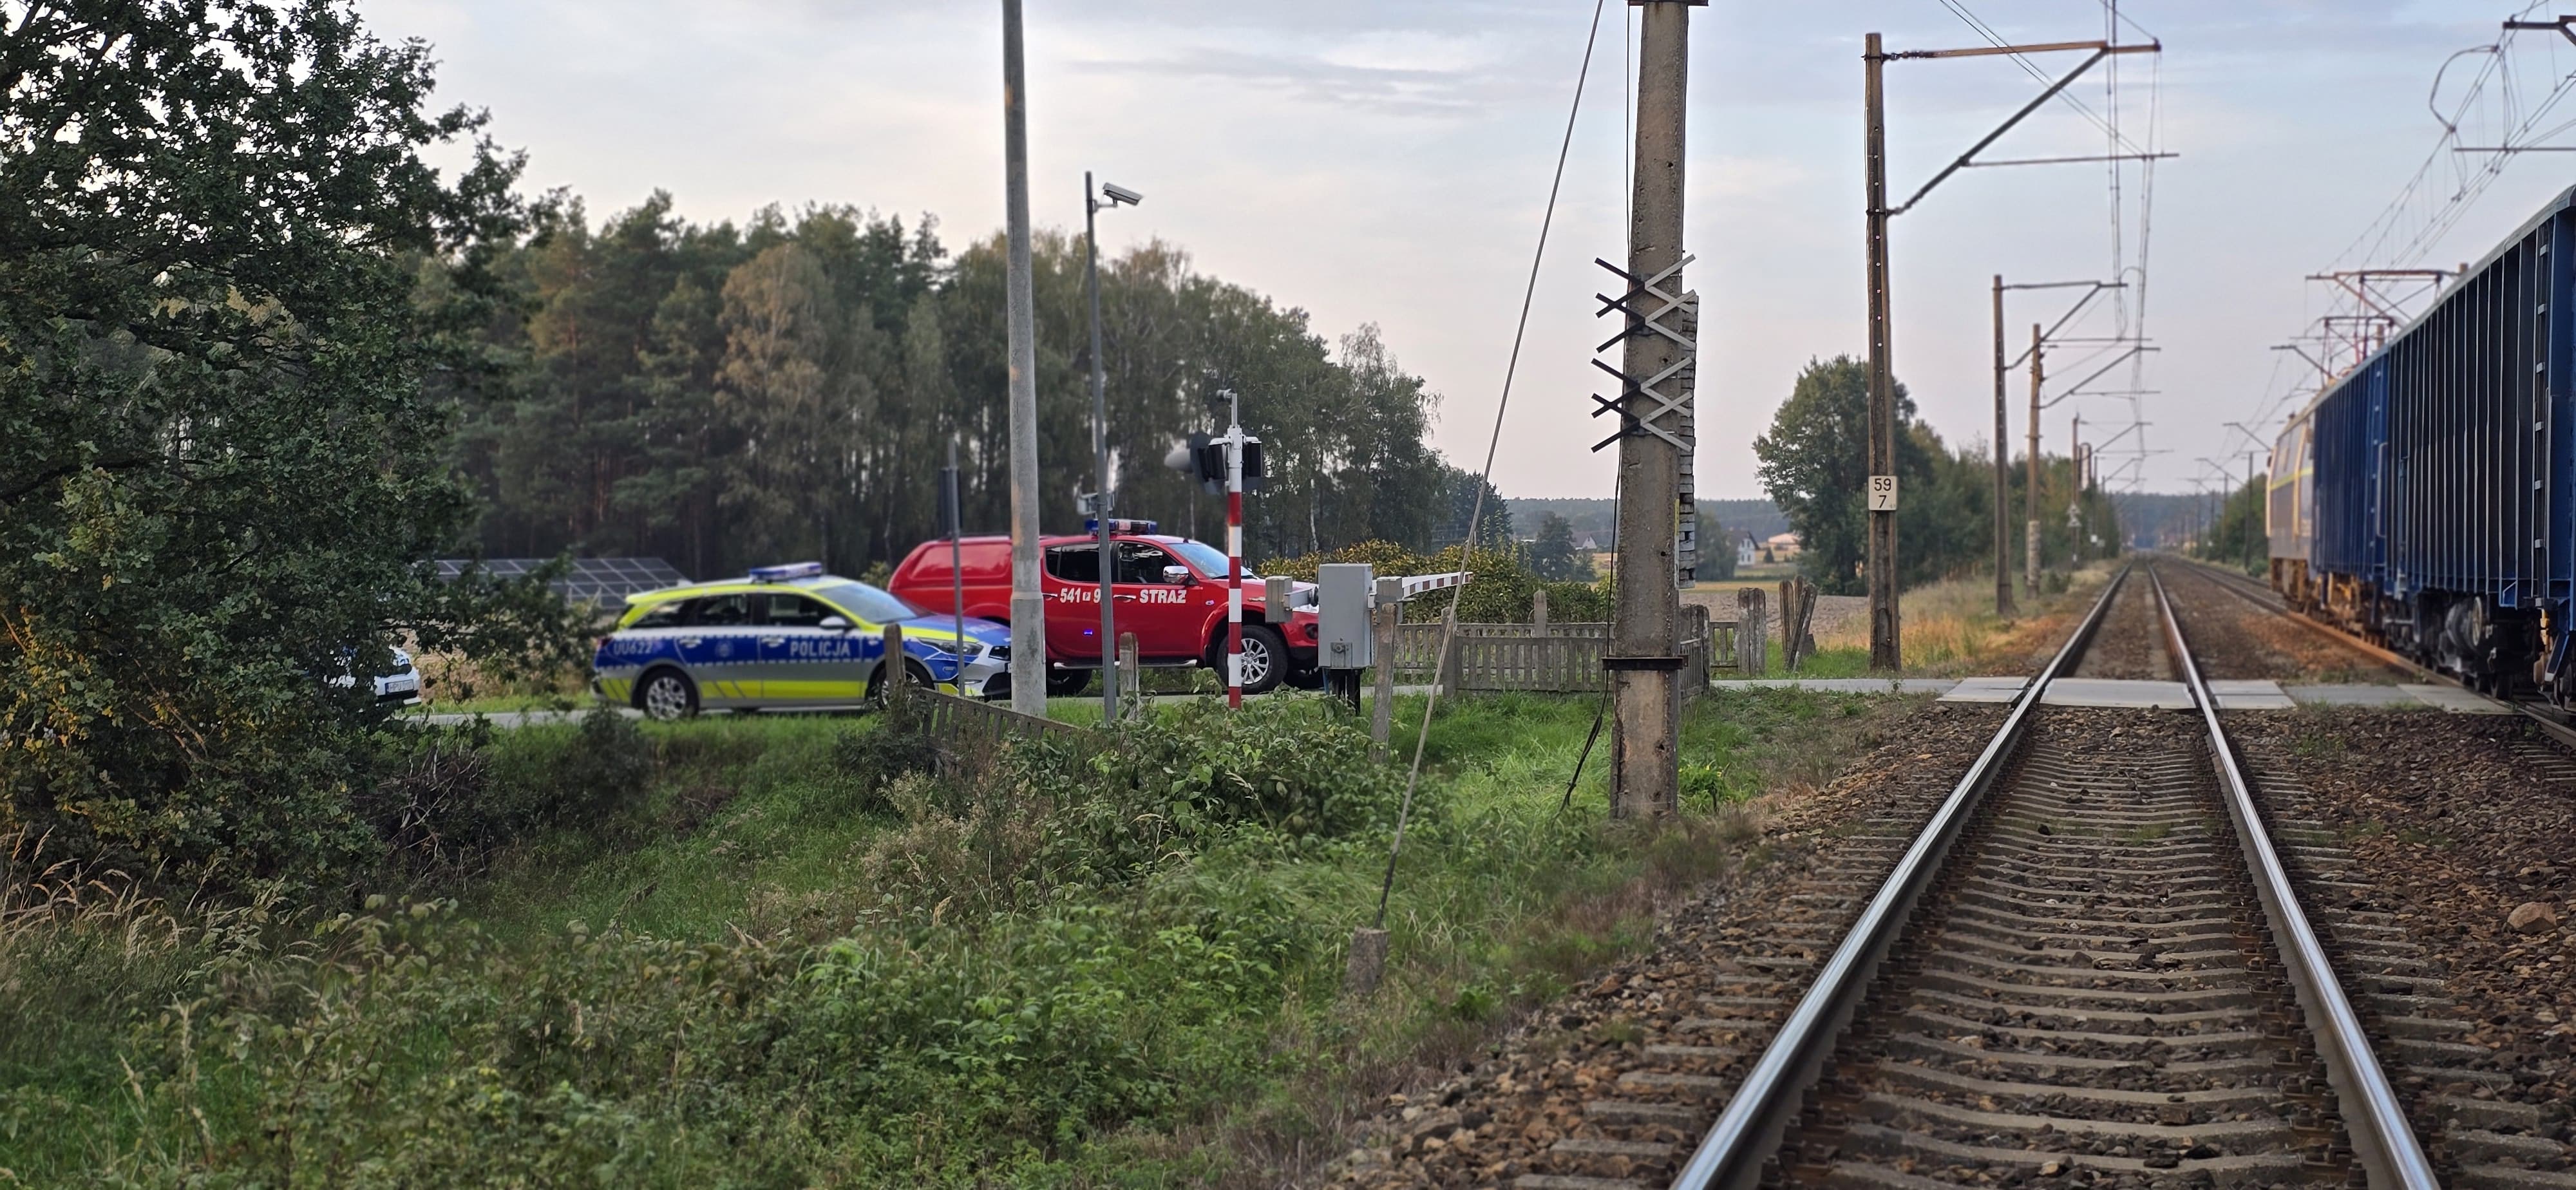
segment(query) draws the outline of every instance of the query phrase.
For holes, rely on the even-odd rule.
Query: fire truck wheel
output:
[[[1088,669],[1050,668],[1046,678],[1046,689],[1049,696],[1061,697],[1079,694],[1089,687],[1092,679],[1092,671]]]
[[[1242,690],[1247,695],[1263,694],[1276,687],[1286,675],[1288,656],[1283,639],[1275,629],[1263,624],[1244,624],[1242,628]],[[1212,666],[1223,678],[1225,671],[1225,643],[1221,637],[1217,643]]]

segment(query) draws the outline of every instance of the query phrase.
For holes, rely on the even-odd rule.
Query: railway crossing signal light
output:
[[[1228,472],[1225,439],[1202,433],[1193,433],[1186,444],[1175,448],[1165,458],[1166,466],[1193,475],[1209,494],[1223,494],[1226,490]],[[1243,490],[1250,492],[1263,490],[1266,486],[1266,467],[1262,445],[1257,437],[1245,436],[1243,442]]]

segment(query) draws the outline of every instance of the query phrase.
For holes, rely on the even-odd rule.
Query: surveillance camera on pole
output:
[[[1105,378],[1099,298],[1096,214],[1104,207],[1141,204],[1142,195],[1111,183],[1099,184],[1106,199],[1092,195],[1093,176],[1086,171],[1086,284],[1088,301],[1093,427],[1097,489],[1087,510],[1096,535],[1101,662],[1104,722],[1115,722],[1119,698],[1113,590],[1114,566],[1111,537],[1115,495],[1105,412]]]

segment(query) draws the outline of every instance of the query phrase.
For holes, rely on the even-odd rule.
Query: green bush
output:
[[[1125,723],[1088,757],[1082,798],[1139,818],[1156,818],[1188,837],[1216,827],[1253,826],[1289,839],[1342,837],[1390,821],[1402,783],[1395,773],[1371,759],[1371,739],[1344,710],[1316,700],[1267,700],[1233,712],[1213,698],[1194,702],[1174,713]],[[1021,746],[1012,750],[1009,777],[1039,788],[1060,781],[1068,758],[1050,748]]]
[[[283,970],[271,960],[214,964],[215,999],[176,1007],[138,1035],[130,1107],[146,1130],[193,1139],[206,1119],[225,1142],[139,1146],[113,1156],[108,1174],[144,1183],[213,1176],[220,1184],[804,1184],[830,1169],[861,1185],[961,1184],[1052,1159],[1101,1132],[1205,1109],[1270,1061],[1241,1020],[1277,1012],[1289,968],[1321,939],[1279,922],[1266,907],[1210,901],[1177,908],[1073,902],[969,931],[925,926],[872,931],[810,949],[749,936],[700,945],[574,925],[542,946],[505,947],[439,904],[327,920]],[[32,1124],[64,1105],[0,1092],[0,1116]]]
[[[1551,620],[1555,622],[1608,622],[1612,618],[1614,591],[1612,578],[1606,576],[1594,581],[1559,581],[1542,584],[1548,593]]]
[[[496,851],[546,827],[571,826],[593,831],[617,825],[639,802],[657,771],[654,747],[635,724],[604,707],[584,716],[570,729],[539,725],[499,734],[482,725],[452,731],[426,730],[401,737],[396,752],[382,765],[389,770],[351,801],[382,844],[390,870],[377,875],[387,880],[478,871]]]
[[[1263,566],[1260,573],[1313,581],[1324,563],[1367,562],[1382,578],[1468,569],[1475,576],[1461,589],[1428,593],[1407,602],[1404,614],[1411,623],[1439,618],[1454,599],[1461,621],[1475,623],[1529,623],[1532,617],[1532,597],[1541,587],[1548,591],[1552,621],[1605,621],[1610,618],[1611,578],[1594,581],[1542,581],[1519,550],[1484,549],[1465,557],[1457,546],[1428,555],[1414,553],[1392,543],[1371,541],[1332,551],[1272,561]]]
[[[513,835],[542,826],[593,826],[607,823],[620,809],[634,804],[655,771],[654,748],[638,726],[612,710],[600,707],[582,717],[568,735],[559,729],[523,728],[494,736],[490,799],[486,813],[501,835]]]
[[[931,772],[936,762],[936,751],[926,734],[919,730],[915,717],[918,712],[890,706],[872,722],[860,724],[834,737],[832,748],[833,768],[855,783],[856,800],[853,807],[863,812],[882,812],[896,808],[883,797],[887,784],[905,775]]]

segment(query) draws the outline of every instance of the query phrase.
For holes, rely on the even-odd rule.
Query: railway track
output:
[[[1917,828],[1863,823],[1818,887],[1791,898],[1769,935],[1747,938],[1735,971],[1697,989],[1693,1011],[1635,1046],[1626,1068],[1591,1088],[1580,1117],[1515,1184],[1524,1190],[1781,1185],[1927,1187],[1950,1185],[2151,1186],[2359,1184],[2431,1188],[2436,1179],[2291,882],[2292,865],[2267,834],[2161,583],[2149,572],[2122,574],[2018,702],[1968,772]],[[2154,656],[2195,693],[2195,713],[2044,706],[2045,690],[2106,639],[2143,632],[2154,641],[2111,640],[2120,656]],[[2379,966],[2373,987],[2404,986],[2408,977]]]
[[[2325,638],[2396,669],[2415,675],[2418,681],[2469,688],[2454,677],[2426,667],[2411,658],[2329,624],[2292,611],[2270,588],[2236,572],[2187,561],[2180,563],[2193,574],[2221,590],[2260,609],[2283,618]],[[2567,713],[2545,702],[2488,695],[2537,724],[2543,732],[2568,748],[2576,749],[2576,727]]]

